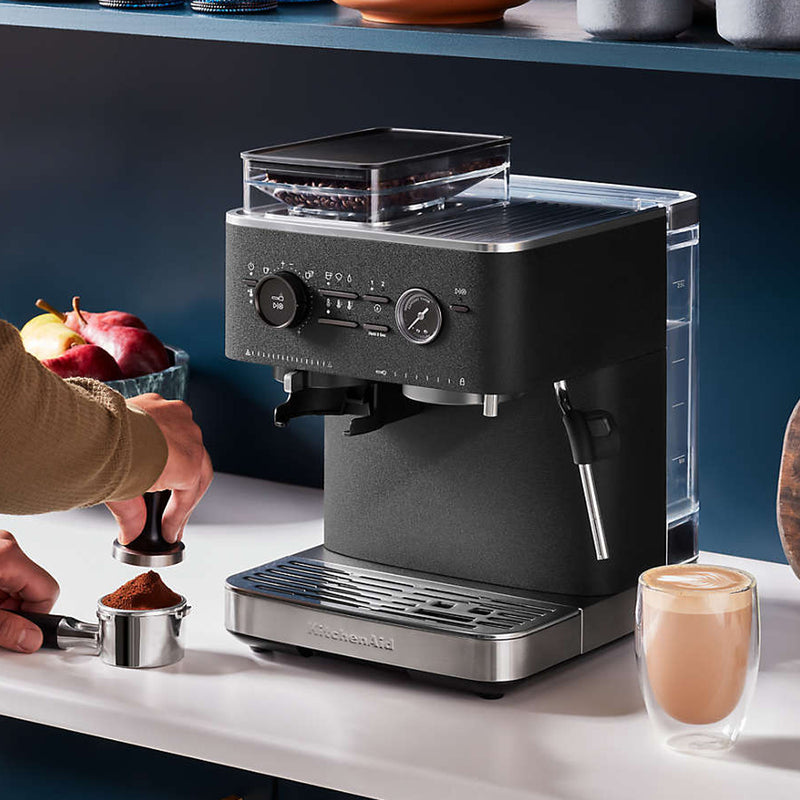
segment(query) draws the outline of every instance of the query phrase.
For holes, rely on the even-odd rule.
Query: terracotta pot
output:
[[[454,25],[484,23],[500,20],[507,9],[523,4],[526,0],[335,0],[339,5],[358,10],[365,21],[382,23],[424,25]]]

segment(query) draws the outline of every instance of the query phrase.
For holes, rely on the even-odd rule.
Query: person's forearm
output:
[[[62,380],[25,352],[16,328],[0,320],[0,513],[27,514],[91,505],[106,501],[127,499],[148,490],[162,473],[167,457],[166,443],[157,425],[145,414],[127,406],[121,396],[102,384],[88,379]]]

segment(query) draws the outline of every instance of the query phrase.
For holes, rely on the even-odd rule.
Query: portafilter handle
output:
[[[171,495],[169,489],[157,492],[144,494],[144,498],[147,515],[143,530],[137,538],[126,546],[115,540],[113,546],[113,556],[124,563],[154,569],[173,565],[182,562],[185,547],[182,542],[169,543],[163,538],[162,527],[162,517]]]
[[[43,648],[64,650],[75,649],[80,649],[90,654],[97,655],[100,651],[99,624],[94,623],[87,623],[68,616],[21,611],[12,611],[17,615],[26,619],[39,627],[43,635]]]

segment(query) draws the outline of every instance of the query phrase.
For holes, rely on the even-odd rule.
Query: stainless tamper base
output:
[[[170,566],[183,562],[185,546],[182,542],[177,542],[164,551],[156,553],[147,553],[133,550],[115,540],[113,544],[112,556],[120,562],[135,566],[156,569]]]

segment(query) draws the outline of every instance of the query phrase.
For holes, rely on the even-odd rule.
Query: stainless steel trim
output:
[[[593,543],[597,560],[607,560],[609,556],[608,548],[601,513],[592,466],[588,464],[578,464],[579,472],[592,534]]]
[[[133,550],[115,540],[113,544],[112,554],[115,559],[123,563],[139,567],[146,567],[152,569],[158,569],[174,565],[183,562],[185,547],[184,542],[176,542],[169,549],[157,554],[150,554]]]
[[[232,225],[316,235],[394,242],[413,245],[479,252],[519,252],[616,228],[629,224],[631,217],[646,218],[664,216],[664,210],[655,204],[645,209],[620,208],[586,203],[570,203],[568,198],[555,202],[534,200],[528,197],[521,199],[512,197],[511,203],[497,201],[487,205],[491,198],[462,199],[449,210],[419,216],[390,225],[379,227],[356,223],[289,214],[282,204],[276,202],[250,210],[236,209],[227,212],[226,221]]]
[[[485,397],[496,397],[498,402],[504,402],[514,399],[515,395],[500,394],[494,395],[485,395],[477,393],[465,393],[406,384],[402,384],[402,394],[410,399],[423,403],[438,405],[447,405],[452,406],[471,405],[484,406]]]
[[[591,464],[578,464],[580,478],[597,561],[607,560],[609,555],[600,506],[595,482],[593,469]],[[557,401],[563,413],[568,413],[572,409],[566,382],[562,380],[554,384]]]
[[[99,627],[98,623],[88,623],[69,617],[64,617],[59,621],[56,633],[56,639],[57,647],[62,650],[75,649],[80,649],[95,655],[100,652]]]
[[[290,395],[302,385],[302,375],[296,370],[289,370],[284,374],[282,382],[285,393],[290,394]]]
[[[226,587],[226,627],[230,632],[269,642],[273,641],[330,654],[335,654],[412,670],[483,682],[503,682],[521,679],[580,654],[580,615],[576,609],[574,616],[556,625],[513,639],[492,640],[446,634],[354,618],[313,609],[303,609],[285,602],[248,596]]]
[[[494,418],[498,416],[498,411],[499,395],[495,394],[485,394],[483,397],[483,416],[491,418]]]

